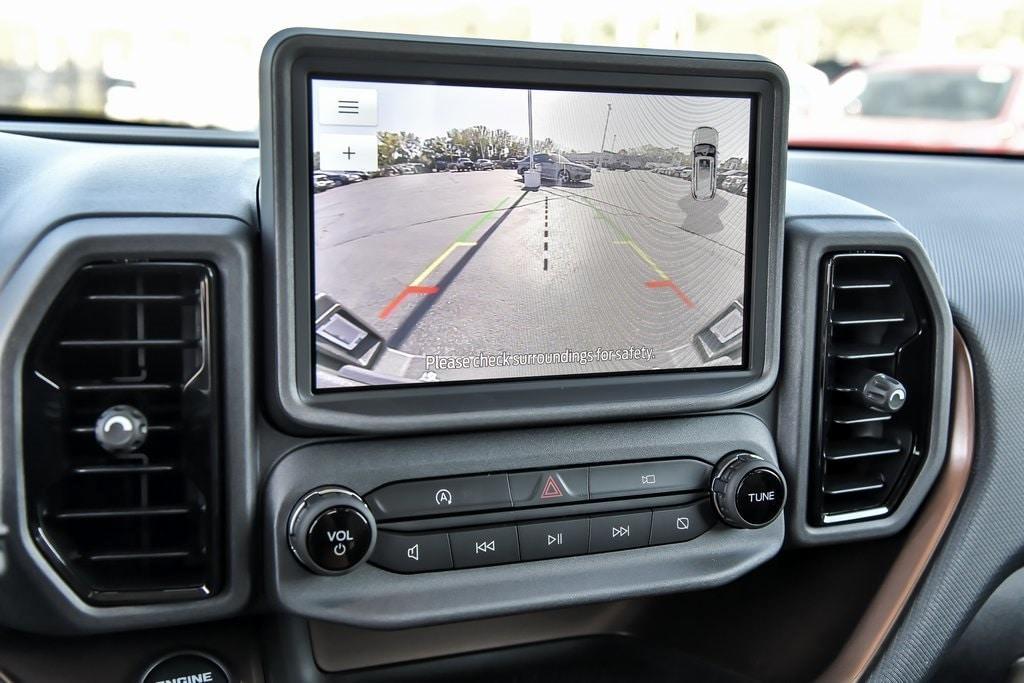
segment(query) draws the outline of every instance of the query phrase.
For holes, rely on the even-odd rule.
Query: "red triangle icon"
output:
[[[549,476],[543,488],[540,498],[545,499],[562,497],[563,493],[552,474]]]

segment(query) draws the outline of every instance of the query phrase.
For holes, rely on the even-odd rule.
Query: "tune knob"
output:
[[[359,565],[371,552],[376,540],[376,526],[372,513],[361,498],[353,492],[340,486],[324,486],[309,492],[297,503],[290,516],[288,527],[288,543],[294,555],[306,568],[315,573],[329,575],[342,574]]]
[[[763,459],[750,453],[733,453],[722,458],[715,467],[711,479],[711,498],[716,511],[725,524],[738,528],[760,528],[766,526],[776,519],[783,509],[786,498],[786,484],[779,470]]]
[[[887,374],[867,372],[860,379],[858,386],[860,400],[868,407],[886,413],[894,413],[901,409],[907,400],[907,392],[903,384]]]

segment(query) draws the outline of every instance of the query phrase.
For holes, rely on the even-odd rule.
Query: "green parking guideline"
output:
[[[494,213],[500,209],[508,200],[510,196],[507,196],[502,199],[490,210],[486,213],[482,215],[466,230],[456,238],[455,242],[465,242],[469,241],[470,236],[474,232],[486,221],[490,220]]]

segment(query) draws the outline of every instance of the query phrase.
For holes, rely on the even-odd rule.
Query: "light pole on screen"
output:
[[[599,157],[598,170],[601,170],[603,166],[603,161],[606,138],[612,107],[611,103],[607,103],[607,109],[606,120],[602,137],[601,146],[599,152]]]

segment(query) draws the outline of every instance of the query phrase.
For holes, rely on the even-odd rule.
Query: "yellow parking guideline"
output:
[[[629,245],[641,259],[643,259],[659,276],[663,280],[669,281],[670,278],[633,240],[629,239],[623,243]]]
[[[667,281],[671,279],[657,264],[632,238],[627,235],[620,229],[616,228],[616,233],[620,239],[615,241],[614,244],[626,245],[630,246],[638,256],[648,264],[658,275],[663,280]],[[601,211],[594,209],[599,218],[603,220],[610,225],[614,225]]]
[[[432,272],[457,248],[463,246],[475,246],[477,242],[457,242],[453,243],[437,258],[415,279],[410,284],[410,286],[420,286]]]
[[[465,231],[438,257],[423,270],[413,281],[409,283],[409,286],[420,286],[438,266],[440,266],[449,255],[459,247],[472,247],[478,244],[474,241],[468,241],[469,236],[486,220],[488,220],[510,197],[505,197],[489,211],[481,216],[478,220]]]

